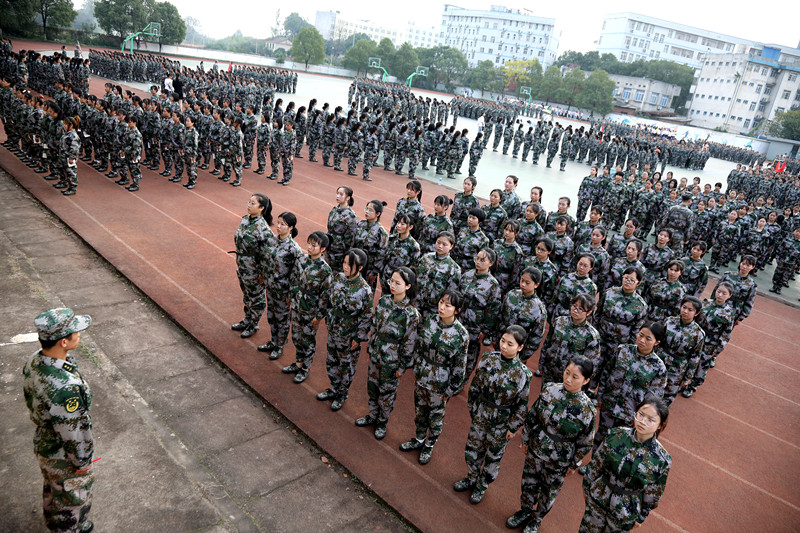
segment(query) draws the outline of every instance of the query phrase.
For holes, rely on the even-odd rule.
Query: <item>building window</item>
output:
[[[627,52],[623,51],[620,54],[620,61],[621,61],[625,62],[627,59]]]
[[[755,101],[750,104],[749,109],[751,111],[755,111],[757,103]]]
[[[750,125],[751,121],[751,119],[746,119],[743,125],[744,129],[748,129]]]
[[[764,87],[760,84],[756,86],[756,93],[759,94],[762,92],[762,87]]]
[[[631,89],[629,88],[624,88],[622,94],[622,98],[625,99],[629,99],[631,95]]]
[[[668,95],[662,95],[661,97],[660,104],[663,108],[664,107],[668,106],[669,102],[669,98]]]
[[[649,101],[650,104],[657,105],[658,103],[659,95],[660,97],[659,93],[651,93]]]
[[[792,82],[797,80],[797,74],[796,74],[793,73],[788,75],[788,81]]]
[[[790,94],[790,90],[784,90],[782,94],[782,99],[789,99]]]
[[[777,107],[775,110],[775,115],[780,114],[785,112],[785,108],[781,107]]]
[[[758,105],[758,111],[760,112],[764,112],[766,108],[766,103],[762,103]]]
[[[645,92],[644,90],[638,89],[637,89],[635,93],[635,101],[640,102],[642,102],[644,98]]]
[[[764,92],[763,93],[765,96],[770,95],[772,90],[772,86],[769,86],[769,85],[764,88]]]
[[[707,115],[707,111],[703,111],[703,116],[706,116]]]

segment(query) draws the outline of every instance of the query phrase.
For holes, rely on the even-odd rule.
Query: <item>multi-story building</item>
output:
[[[615,107],[639,113],[668,114],[674,113],[673,102],[681,93],[681,86],[645,78],[620,75],[609,75],[610,79],[616,84],[613,94]]]
[[[438,28],[417,26],[412,22],[408,22],[406,26],[388,27],[372,21],[363,19],[349,19],[341,16],[339,11],[317,11],[315,22],[315,26],[325,40],[345,39],[359,32],[367,35],[376,42],[380,42],[383,38],[389,38],[398,49],[406,41],[414,47],[433,47],[437,45]]]
[[[632,62],[638,60],[652,60],[663,59],[698,68],[702,65],[707,55],[721,53],[734,53],[738,45],[756,45],[756,42],[648,16],[630,12],[608,14],[604,19],[596,50],[601,54],[610,52],[623,62]]]
[[[759,45],[747,47],[740,53],[708,55],[701,66],[696,72],[687,107],[691,125],[713,129],[718,128],[731,132],[742,133],[749,132],[765,120],[772,120],[777,114],[800,107],[800,48],[792,48],[773,45]]]
[[[560,35],[555,28],[555,19],[535,16],[529,10],[518,10],[500,6],[493,6],[488,10],[467,9],[445,4],[439,36],[439,45],[450,46],[462,51],[471,67],[485,60],[491,60],[498,68],[510,60],[530,60],[537,59],[545,69],[555,61]]]

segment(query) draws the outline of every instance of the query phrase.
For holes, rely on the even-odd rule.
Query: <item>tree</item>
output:
[[[589,109],[591,113],[597,112],[604,116],[613,110],[613,91],[615,87],[615,83],[609,78],[608,73],[602,70],[595,70],[585,80],[582,91],[576,101],[577,106],[585,109]]]
[[[481,90],[481,96],[483,96],[485,90],[490,89],[490,86],[500,77],[499,72],[495,69],[494,64],[491,60],[483,60],[470,71],[470,78],[469,85],[472,90]]]
[[[391,67],[396,51],[394,44],[389,38],[383,38],[378,44],[374,55],[381,58],[381,66],[388,71]],[[391,74],[396,75],[393,71]]]
[[[286,54],[283,48],[279,48],[275,51],[274,56],[275,60],[277,64],[282,64],[285,62]]]
[[[186,27],[186,33],[185,42],[195,45],[205,45],[210,40],[209,37],[202,32],[200,21],[193,17],[184,17],[184,23]]]
[[[281,36],[282,32],[282,26],[280,20],[280,9],[276,10],[275,24],[271,28],[271,38],[275,38]]]
[[[348,37],[337,39],[327,40],[325,41],[326,49],[326,54],[339,57],[344,55],[348,49],[355,45],[359,40],[370,39],[368,35],[364,33],[356,33]]]
[[[419,58],[413,47],[408,43],[404,43],[394,55],[389,63],[392,73],[400,80],[404,80],[415,71],[417,66],[419,66]]]
[[[586,75],[580,68],[576,68],[567,73],[564,77],[558,95],[558,99],[559,101],[568,105],[568,110],[575,104],[580,94],[584,88]]]
[[[297,13],[293,11],[284,21],[283,26],[286,36],[293,40],[299,33],[302,29],[310,26],[314,27]]]
[[[5,31],[10,30],[17,32],[28,29],[34,29],[33,21],[36,14],[36,6],[34,0],[0,0],[0,28]]]
[[[770,126],[769,133],[774,136],[797,141],[800,141],[800,110],[795,109],[777,115]]]
[[[308,26],[301,29],[293,41],[289,54],[294,59],[304,63],[307,70],[309,64],[319,64],[324,60],[325,54],[325,46],[323,38],[317,29],[312,26]]]
[[[149,16],[153,9],[154,0],[98,0],[95,4],[95,15],[101,28],[110,35],[116,35],[124,38],[133,33],[142,30],[150,21]]]
[[[177,9],[174,5],[165,1],[155,3],[150,18],[150,22],[159,22],[161,26],[159,41],[162,44],[177,44],[182,43],[186,35],[186,26]]]
[[[453,81],[461,78],[468,72],[468,63],[462,52],[452,47],[442,46],[424,49],[418,47],[417,52],[421,64],[430,68],[429,75],[430,82],[434,87],[439,83],[443,83],[450,91],[453,87]]]
[[[73,8],[71,0],[36,0],[35,4],[37,12],[41,19],[42,33],[45,40],[49,39],[48,30],[48,24],[60,27],[69,27],[77,16],[77,12]]]
[[[537,88],[536,94],[539,99],[543,99],[547,103],[556,98],[561,87],[562,81],[561,71],[559,67],[555,65],[551,65],[545,72],[541,81]]]
[[[356,42],[344,55],[343,66],[348,69],[355,70],[357,74],[364,72],[366,73],[368,68],[368,61],[369,57],[375,57],[377,46],[375,42],[369,39],[365,39]]]

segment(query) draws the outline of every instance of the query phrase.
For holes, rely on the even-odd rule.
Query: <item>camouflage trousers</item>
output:
[[[244,137],[243,147],[244,151],[243,155],[244,165],[246,166],[250,166],[252,162],[253,155],[255,144],[255,137],[249,136]]]
[[[354,339],[348,337],[344,338],[331,331],[332,328],[329,323],[329,332],[327,342],[327,357],[326,364],[328,376],[331,384],[331,388],[338,394],[346,398],[348,395],[349,388],[353,380],[361,350],[360,343],[357,349],[351,349],[351,344]]]
[[[305,134],[298,131],[296,135],[296,145],[295,149],[294,156],[302,158],[301,152],[305,142],[306,138]]]
[[[197,180],[197,158],[188,156],[184,156],[183,163],[185,166],[187,176],[189,184],[195,184]]]
[[[259,145],[256,150],[256,158],[259,171],[266,168],[267,147]]]
[[[405,163],[406,157],[406,152],[402,150],[398,150],[396,154],[395,169],[396,172],[400,173]]]
[[[368,178],[370,174],[370,171],[373,166],[376,156],[377,155],[373,153],[367,152],[365,154],[364,161],[362,166],[363,170],[363,177]]]
[[[313,323],[314,315],[307,315],[292,308],[291,313],[291,335],[296,354],[296,362],[300,365],[310,368],[312,364],[316,350],[316,332],[313,327]]]
[[[214,170],[221,170],[223,165],[222,162],[223,155],[221,149],[220,143],[216,143],[212,145],[212,150],[214,157]]]
[[[511,143],[511,139],[506,140],[505,138],[503,141],[503,147],[502,151],[503,155],[507,155],[509,147],[510,147]]]
[[[356,171],[358,163],[360,160],[360,154],[353,152],[348,153],[348,172],[354,174]]]
[[[394,160],[395,150],[391,149],[386,149],[385,147],[383,155],[383,159],[384,169],[388,170],[391,168],[393,160]]]
[[[591,496],[587,495],[585,502],[585,512],[579,528],[579,533],[612,533],[630,531],[636,522],[621,522],[615,517],[611,515],[598,504]]]
[[[542,150],[535,148],[534,148],[532,152],[532,163],[537,165],[542,152]]]
[[[421,441],[425,440],[427,435],[427,444],[432,447],[437,441],[442,431],[447,399],[442,395],[437,393],[432,390],[418,384],[414,387],[415,416],[416,436],[417,440]]]
[[[556,151],[548,151],[546,161],[547,167],[550,167],[555,157],[556,153]]]
[[[335,150],[333,156],[333,164],[335,168],[340,168],[344,155],[344,148],[339,147],[335,147]]]
[[[529,144],[525,144],[523,145],[522,154],[522,161],[524,162],[526,161],[531,149],[531,145]]]
[[[233,174],[236,180],[241,180],[242,175],[243,171],[243,165],[241,159],[228,155],[224,158],[223,173],[224,177],[229,177]],[[180,175],[176,168],[176,175]],[[182,167],[181,170],[182,173]]]
[[[139,162],[134,162],[128,161],[126,166],[130,174],[133,184],[137,185],[141,182],[142,175]]]
[[[173,164],[172,157],[172,153],[169,146],[169,142],[162,142],[160,146],[160,153],[164,163],[165,171],[169,171],[171,172]]]
[[[266,292],[267,304],[267,319],[269,323],[271,332],[271,341],[276,345],[280,347],[285,346],[289,334],[290,322],[290,302],[288,293],[278,293],[268,288]]]
[[[209,165],[211,160],[212,150],[212,146],[210,142],[206,141],[201,141],[199,147],[199,151],[202,158],[202,165]]]
[[[81,475],[67,474],[63,470],[54,468],[44,459],[39,458],[40,466],[43,477],[43,512],[46,524],[49,530],[67,533],[77,533],[86,521],[92,505],[92,493],[94,477],[91,467],[87,474]]]
[[[588,149],[587,160],[587,165],[591,166],[595,161],[597,157],[597,153],[596,149],[592,150],[591,148],[589,151]]]
[[[408,157],[408,178],[411,179],[415,178],[416,171],[419,161],[419,157],[417,153],[411,153]]]
[[[421,165],[424,170],[428,166],[428,162],[430,161],[433,154],[433,149],[429,147],[424,147],[422,151],[421,161]]]
[[[368,380],[367,385],[369,416],[379,423],[385,423],[387,422],[394,407],[399,383],[399,378],[395,375],[399,367],[395,364],[385,364],[375,361],[371,356],[368,365]]]
[[[480,158],[478,157],[476,158],[472,156],[470,156],[469,161],[469,176],[473,176],[474,178]]]
[[[172,150],[171,157],[174,163],[175,171],[175,177],[182,177],[185,168],[184,161],[184,156],[180,154],[179,150]]]
[[[670,358],[670,365],[667,369],[667,382],[664,390],[663,399],[669,406],[673,402],[678,393],[682,383],[694,376],[688,376],[687,373],[689,363],[688,359],[678,359]]]
[[[270,157],[271,173],[271,177],[278,177],[279,173],[280,163],[280,155],[277,149],[270,148],[269,151]]]
[[[323,163],[327,165],[329,163],[333,148],[331,145],[324,145],[322,148],[322,155]]]
[[[502,139],[502,135],[494,134],[493,146],[493,150],[496,151],[498,148]]]
[[[316,161],[316,154],[319,148],[319,144],[320,144],[319,140],[310,140],[308,144],[308,155],[310,161]]]
[[[555,467],[547,460],[538,456],[530,450],[536,443],[532,443],[525,458],[521,484],[521,506],[532,510],[532,522],[538,526],[546,515],[551,509],[559,492],[563,486],[566,469],[562,467]]]
[[[78,185],[77,168],[64,165],[64,171],[63,182],[68,186],[68,190],[76,190]]]
[[[585,216],[591,206],[592,202],[590,197],[579,197],[578,201],[576,217],[576,222],[582,222],[585,218]]]
[[[281,154],[281,162],[283,170],[283,176],[284,180],[289,181],[293,176],[293,159],[291,158],[291,154]]]
[[[709,344],[708,343],[704,345],[700,361],[691,382],[690,388],[695,389],[704,383],[707,372],[710,370],[712,363],[723,350],[723,346],[719,345]]]
[[[520,148],[521,148],[521,144],[517,142],[514,142],[512,150],[512,155],[515,159],[519,154]]]
[[[257,326],[266,307],[265,287],[259,270],[251,267],[247,263],[252,261],[252,257],[238,257],[237,260],[239,264],[237,271],[240,287],[243,293],[244,313],[244,321],[248,324]]]
[[[507,428],[505,424],[496,425],[491,421],[481,416],[473,418],[468,434],[465,449],[465,458],[468,469],[468,477],[475,484],[476,488],[484,490],[495,480],[499,472],[499,466],[507,445],[506,434]]]
[[[478,363],[480,357],[481,347],[480,337],[481,335],[480,331],[470,330],[468,328],[469,338],[469,343],[467,351],[467,362],[464,376],[465,381],[468,381]]]
[[[795,270],[796,266],[795,264],[778,259],[772,280],[773,285],[780,288],[784,283],[788,283]]]

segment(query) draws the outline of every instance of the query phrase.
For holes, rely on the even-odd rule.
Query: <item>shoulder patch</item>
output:
[[[69,413],[75,412],[81,405],[81,401],[79,396],[73,396],[66,399],[64,403],[66,411]]]

